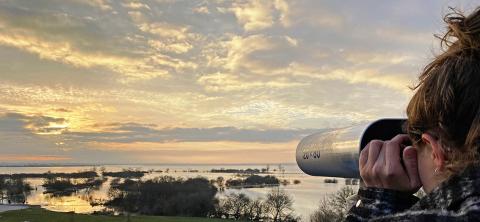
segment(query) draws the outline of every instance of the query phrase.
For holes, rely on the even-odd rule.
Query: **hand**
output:
[[[359,161],[360,174],[366,186],[371,187],[383,188],[401,191],[416,192],[422,186],[418,172],[417,153],[415,148],[411,146],[406,147],[403,151],[403,165],[402,167],[401,148],[405,146],[401,143],[405,143],[409,141],[408,135],[401,134],[396,136],[391,140],[387,141],[373,140],[361,151]]]

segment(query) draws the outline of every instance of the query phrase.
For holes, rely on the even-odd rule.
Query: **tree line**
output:
[[[29,183],[25,182],[23,178],[0,178],[0,203],[4,203],[5,199],[9,203],[25,203],[26,201],[26,197],[33,189]]]
[[[293,199],[279,188],[272,189],[265,199],[252,199],[243,194],[230,194],[222,198],[216,196],[218,189],[212,182],[205,178],[201,177],[185,179],[168,176],[164,176],[144,181],[138,181],[126,179],[122,183],[118,180],[113,183],[109,191],[110,200],[104,204],[114,209],[130,213],[136,213],[148,215],[179,216],[211,217],[229,219],[259,221],[272,221],[276,222],[287,221],[298,221],[299,219],[295,215],[292,207]]]
[[[301,220],[298,216],[296,216],[292,207],[293,203],[293,199],[283,190],[279,188],[273,188],[267,195],[265,199],[261,198],[254,199],[250,198],[243,193],[231,194],[228,195],[224,198],[219,199],[214,211],[211,215],[212,217],[237,220],[260,221],[275,221],[273,222],[287,221],[292,222]]]
[[[110,200],[104,204],[123,211],[148,215],[187,216],[206,217],[214,208],[216,199],[215,198],[218,189],[205,178],[192,178],[186,179],[178,178],[174,178],[170,176],[162,176],[157,178],[144,181],[136,181],[128,179],[121,183],[113,184],[109,191]]]

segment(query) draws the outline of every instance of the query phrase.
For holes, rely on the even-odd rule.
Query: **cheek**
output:
[[[428,156],[427,152],[419,152],[418,156],[418,168],[419,176],[422,182],[422,184],[426,184],[429,181],[433,174],[432,172],[432,168],[431,159],[429,159],[429,154]]]

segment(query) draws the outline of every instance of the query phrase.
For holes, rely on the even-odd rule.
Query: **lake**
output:
[[[318,206],[320,200],[327,195],[335,192],[345,186],[345,179],[338,179],[338,183],[324,183],[324,177],[315,177],[304,174],[295,164],[282,164],[283,171],[279,170],[279,165],[270,165],[270,174],[275,176],[281,180],[286,179],[292,183],[286,186],[281,186],[294,200],[293,207],[297,215],[301,216],[304,220],[308,220],[310,214],[314,212]],[[89,213],[102,210],[104,206],[93,206],[89,204],[93,200],[103,200],[108,199],[108,192],[112,178],[108,178],[106,182],[97,189],[88,191],[83,190],[68,196],[64,196],[56,197],[49,194],[44,194],[45,189],[42,186],[44,179],[26,179],[35,189],[28,195],[26,200],[28,204],[39,205],[43,208],[54,211],[59,211],[64,212],[73,211],[77,213]],[[108,171],[114,172],[129,168],[156,171],[160,170],[164,172],[154,172],[145,175],[142,180],[168,175],[170,176],[188,178],[201,176],[210,179],[214,179],[220,176],[224,177],[226,180],[235,176],[235,174],[223,173],[211,173],[210,170],[215,169],[245,169],[249,168],[254,169],[259,169],[266,168],[267,165],[103,165],[95,167],[98,169],[103,166]],[[0,167],[0,174],[29,173],[61,172],[68,173],[91,170],[94,166],[54,166],[50,167]],[[227,189],[223,192],[218,192],[217,196],[226,195],[230,193],[243,193],[252,198],[263,198],[273,188],[249,188],[247,189]],[[292,184],[295,179],[302,181],[300,184]],[[354,186],[354,190],[358,189],[358,186]],[[168,173],[165,172],[168,168]]]

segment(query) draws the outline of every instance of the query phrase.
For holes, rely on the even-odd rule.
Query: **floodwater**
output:
[[[282,180],[287,179],[291,183],[286,186],[281,186],[294,200],[293,206],[295,213],[307,221],[310,215],[315,211],[318,206],[320,201],[327,195],[335,192],[342,188],[345,184],[344,179],[338,179],[338,184],[330,183],[324,183],[324,177],[315,177],[304,174],[295,164],[285,164],[281,166],[285,171],[281,172],[278,165],[270,165],[270,170],[271,174]],[[108,191],[112,178],[109,178],[104,184],[97,189],[89,190],[82,190],[69,196],[53,196],[50,194],[44,194],[44,189],[41,185],[43,184],[43,179],[26,179],[35,188],[27,197],[27,204],[39,205],[43,208],[54,211],[68,212],[73,211],[77,213],[89,213],[102,210],[104,206],[91,206],[91,201],[98,202],[108,199]],[[214,179],[221,176],[226,180],[235,176],[235,174],[221,173],[214,173],[208,172],[212,169],[245,169],[249,168],[254,169],[262,169],[268,165],[105,165],[106,171],[120,171],[127,169],[154,170],[152,171],[162,170],[163,172],[155,172],[148,174],[141,178],[143,180],[168,175],[168,176],[188,178],[201,176],[210,179]],[[0,167],[0,174],[29,173],[62,172],[68,173],[91,170],[92,166],[64,166],[60,167]],[[217,196],[221,197],[230,193],[243,193],[252,198],[264,198],[271,188],[249,188],[247,189],[227,189],[223,192],[218,192]],[[293,184],[293,180],[300,180],[301,184]],[[358,186],[354,186],[353,189],[358,189]],[[103,166],[96,166],[97,169]],[[168,173],[164,172],[168,169]]]

